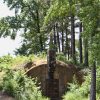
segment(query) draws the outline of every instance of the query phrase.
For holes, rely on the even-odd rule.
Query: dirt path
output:
[[[7,95],[2,93],[1,91],[0,94],[0,100],[15,100],[15,99]]]

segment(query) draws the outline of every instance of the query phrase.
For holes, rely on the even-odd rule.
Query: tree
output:
[[[88,41],[87,37],[84,37],[84,65],[86,66],[90,65],[87,63],[89,62],[88,57],[89,56],[88,51]]]
[[[90,100],[96,100],[96,63],[94,62],[91,75],[91,85],[90,96]]]
[[[87,0],[89,1],[83,1],[79,2],[81,3],[81,8],[80,13],[81,17],[80,17],[83,23],[84,31],[84,37],[89,40],[85,40],[89,42],[87,43],[90,43],[90,45],[88,45],[88,48],[91,48],[89,49],[90,51],[92,56],[91,57],[91,63],[93,67],[92,68],[92,73],[91,71],[92,76],[91,87],[90,96],[90,100],[96,100],[96,63],[98,60],[99,58],[100,60],[100,56],[98,57],[97,53],[98,55],[99,51],[97,51],[98,47],[100,47],[100,43],[98,43],[99,41],[100,35],[100,31],[98,31],[98,28],[100,28],[100,23],[99,25],[100,17],[99,19],[100,13],[100,1],[98,0],[93,0],[95,1],[91,0]]]
[[[58,52],[62,51],[60,49],[60,42],[58,29],[58,24],[56,24],[56,27],[57,31],[56,29],[57,33],[57,40],[58,48]]]
[[[83,63],[83,59],[82,48],[82,23],[80,21],[79,28],[79,32],[80,30],[79,37],[79,48],[80,56],[79,54],[80,58],[80,63]]]
[[[25,52],[30,53],[35,53],[45,50],[45,46],[47,38],[44,31],[42,30],[41,29],[43,21],[44,15],[45,17],[45,13],[47,9],[46,3],[48,3],[44,0],[40,1],[42,0],[36,1],[38,0],[28,0],[30,1],[24,0],[4,0],[5,4],[6,2],[8,6],[12,11],[12,9],[15,10],[15,16],[8,16],[4,18],[3,17],[0,22],[1,26],[0,29],[1,33],[0,31],[1,36],[5,36],[4,37],[9,35],[10,36],[14,39],[15,38],[18,31],[21,30],[22,33],[23,31],[22,35],[24,39],[23,40],[23,45],[25,45],[20,48],[20,49],[24,49],[24,47],[28,47],[27,48]]]
[[[75,7],[74,3],[76,3],[74,1],[62,0],[55,0],[51,6],[47,13],[47,16],[45,18],[44,25],[48,27],[50,27],[53,25],[51,24],[58,23],[61,21],[62,25],[61,25],[62,30],[61,28],[62,37],[61,44],[62,42],[61,46],[62,44],[62,52],[64,52],[64,41],[65,43],[64,34],[66,29],[63,30],[63,25],[64,27],[63,23],[64,24],[67,22],[63,22],[63,20],[67,21],[68,21],[67,23],[69,23],[69,21],[72,22],[71,23],[71,49],[72,53],[71,51],[73,61],[76,63],[76,59],[75,55],[76,57],[75,52],[76,52],[75,49],[75,32],[74,27],[75,29],[74,24],[75,19],[74,21],[75,11]],[[66,18],[69,19],[69,20],[65,20]],[[50,25],[47,25],[48,24]],[[59,32],[60,34],[60,31]]]

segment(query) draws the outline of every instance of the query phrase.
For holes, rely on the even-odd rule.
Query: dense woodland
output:
[[[46,53],[48,49],[53,49],[56,51],[57,55],[61,56],[63,61],[70,62],[74,64],[82,69],[85,69],[90,70],[91,74],[87,75],[86,80],[82,87],[81,85],[80,87],[76,84],[71,84],[71,88],[69,92],[65,94],[64,98],[66,99],[64,100],[75,100],[75,98],[79,97],[79,99],[77,100],[89,100],[86,98],[90,98],[90,100],[100,100],[100,84],[99,86],[100,81],[100,30],[100,0],[4,0],[4,3],[8,6],[10,10],[14,10],[15,12],[15,16],[8,16],[0,19],[0,37],[6,37],[10,35],[11,39],[15,39],[17,34],[20,32],[21,37],[23,38],[22,42],[22,46],[20,48],[16,49],[15,54],[29,57],[29,55],[39,55],[43,53],[47,54]],[[34,100],[32,99],[21,99],[24,100]],[[76,93],[76,92],[80,92],[81,93],[77,94]],[[88,88],[90,85],[90,91]],[[96,76],[96,71],[97,73],[97,79]],[[97,99],[96,98],[96,92],[97,94]],[[96,82],[97,80],[97,84],[96,86]]]

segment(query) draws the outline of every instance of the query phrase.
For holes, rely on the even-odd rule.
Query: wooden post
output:
[[[56,62],[56,54],[55,50],[51,49],[52,50],[48,50],[47,62],[48,64],[48,79],[54,79],[54,74]]]

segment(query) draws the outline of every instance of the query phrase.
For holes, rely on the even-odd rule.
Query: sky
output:
[[[5,38],[1,37],[0,40],[0,56],[3,56],[9,54],[14,55],[14,50],[19,47],[20,47],[21,43],[21,38],[18,34],[15,40],[11,40],[10,37]],[[0,18],[4,17],[10,15],[8,16],[13,16],[14,15],[14,11],[10,11],[8,7],[7,8],[6,4],[3,3],[3,0],[0,0]]]

